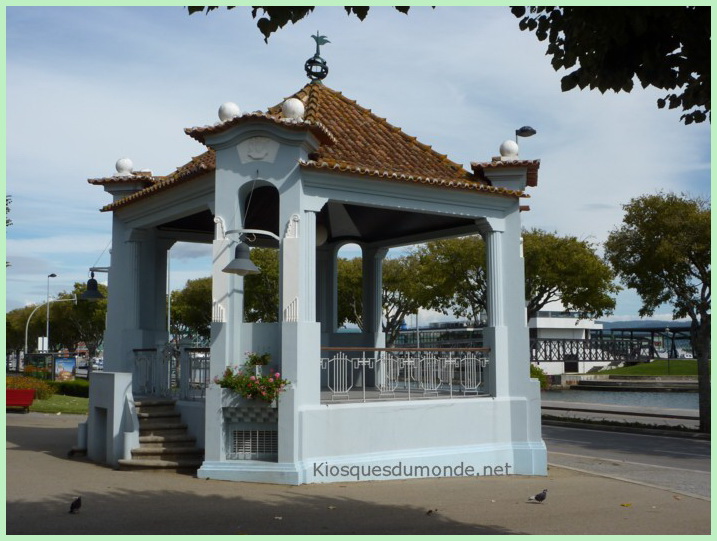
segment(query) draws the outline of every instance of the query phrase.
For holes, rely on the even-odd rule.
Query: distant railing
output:
[[[487,396],[484,381],[484,369],[488,362],[489,348],[445,349],[417,348],[360,348],[326,347],[322,349],[321,369],[322,389],[322,403],[343,401],[406,400]]]
[[[649,340],[641,339],[607,339],[603,338],[581,339],[566,339],[540,338],[530,340],[530,350],[531,362],[570,361],[579,361],[610,362],[623,361],[646,362],[654,355],[654,349]]]
[[[209,381],[209,369],[210,349],[179,346],[172,344],[167,344],[163,348],[135,349],[133,378],[134,382],[134,392],[141,395],[158,396],[183,400],[203,400]]]

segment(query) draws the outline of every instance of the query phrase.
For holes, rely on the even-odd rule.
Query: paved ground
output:
[[[551,466],[547,477],[509,476],[306,485],[297,487],[201,480],[186,475],[115,471],[80,458],[67,459],[67,452],[76,440],[76,426],[84,417],[35,414],[7,414],[7,438],[6,520],[9,534],[430,534],[710,534],[710,502],[661,489]],[[543,504],[529,503],[526,497],[548,488],[548,500]],[[68,513],[70,503],[75,495],[83,496],[82,510],[76,516]]]

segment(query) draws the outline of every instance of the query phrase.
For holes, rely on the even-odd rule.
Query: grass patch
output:
[[[89,398],[60,395],[52,395],[51,397],[41,400],[34,400],[29,410],[33,412],[57,414],[55,413],[72,414],[87,414],[88,410]]]
[[[600,371],[599,374],[630,375],[636,375],[659,376],[676,375],[697,376],[697,361],[689,359],[674,359],[668,360],[662,359],[658,359],[651,362],[627,367],[621,367],[613,369]]]

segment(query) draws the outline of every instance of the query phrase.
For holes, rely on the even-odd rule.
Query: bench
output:
[[[27,412],[29,412],[29,408],[33,402],[35,393],[35,389],[6,389],[6,408],[13,407],[21,407]]]

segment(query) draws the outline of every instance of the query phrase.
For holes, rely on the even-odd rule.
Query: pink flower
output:
[[[250,380],[253,381],[257,380],[256,379],[256,377],[254,376],[250,376]]]
[[[278,372],[277,372],[273,375],[277,378],[281,377],[280,376],[280,373]]]
[[[272,383],[274,382],[274,379],[270,377],[268,380],[271,384]]]

